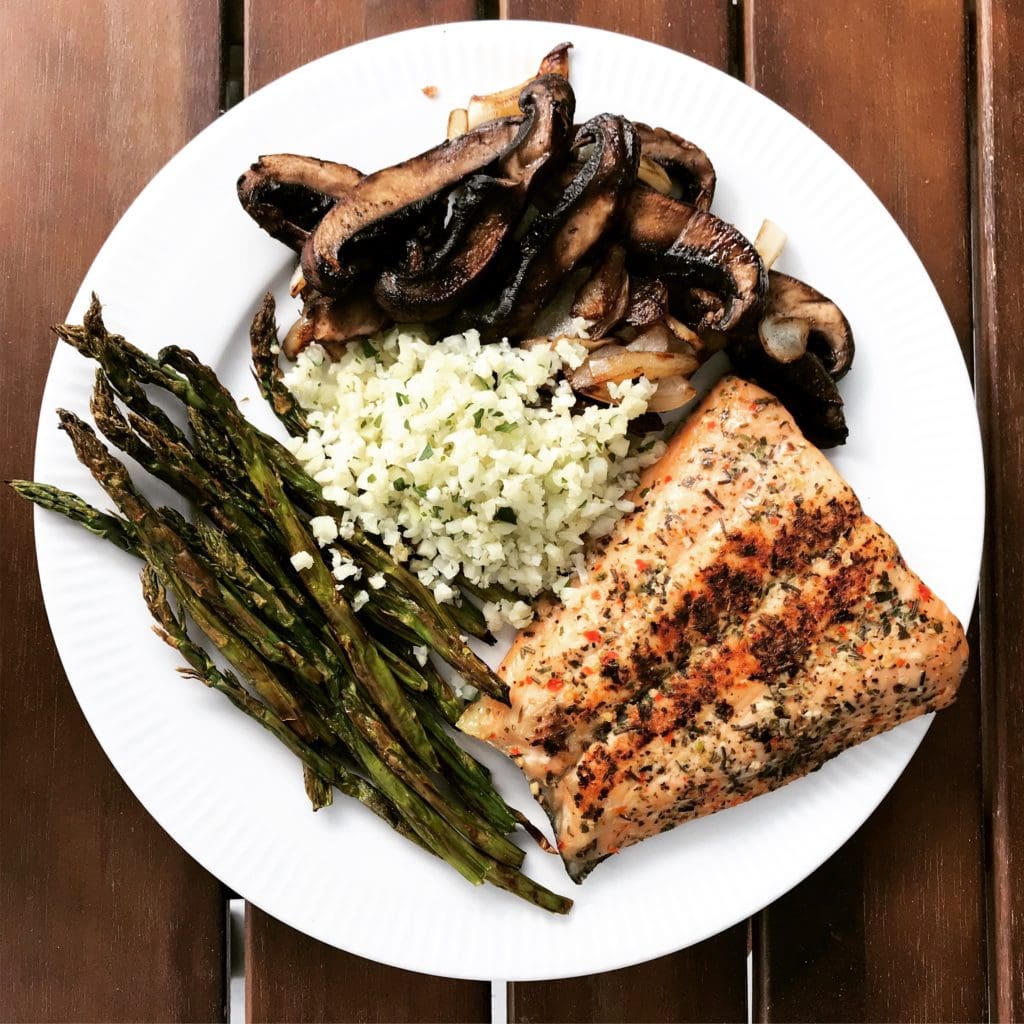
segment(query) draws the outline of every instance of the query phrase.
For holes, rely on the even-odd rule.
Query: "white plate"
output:
[[[720,175],[714,209],[750,235],[768,215],[790,234],[779,268],[810,281],[844,308],[857,334],[858,358],[844,385],[851,443],[830,455],[872,514],[895,536],[908,560],[965,622],[971,614],[982,544],[983,484],[979,430],[965,366],[939,298],[905,237],[869,189],[833,151],[783,110],[734,79],[678,53],[626,37],[564,24],[492,21],[433,27],[374,40],[309,64],[260,91],[206,129],[155,177],[109,236],[75,300],[70,319],[79,318],[91,289],[103,298],[108,324],[151,352],[173,341],[191,347],[213,364],[262,424],[271,422],[248,376],[245,327],[265,289],[284,295],[291,254],[256,228],[235,201],[234,180],[257,154],[287,151],[337,158],[369,171],[431,146],[443,135],[447,110],[469,96],[523,80],[551,45],[570,38],[580,118],[608,109],[676,131],[706,148]],[[645,842],[604,864],[577,890],[554,858],[531,851],[526,868],[544,883],[578,899],[568,918],[552,917],[491,887],[472,888],[447,867],[402,841],[351,800],[313,815],[304,796],[299,765],[274,740],[215,693],[175,675],[176,657],[152,635],[138,586],[137,563],[50,513],[36,517],[39,570],[56,643],[81,706],[113,764],[160,825],[206,868],[265,911],[319,939],[378,961],[433,974],[472,978],[546,979],[623,967],[696,943],[760,909],[808,875],[854,832],[896,781],[929,725],[923,718],[845,753],[814,775],[771,794]],[[63,346],[56,353],[42,404],[35,476],[103,500],[54,424],[58,405],[86,412],[93,367]],[[497,763],[499,784],[512,801],[543,821],[515,767]],[[434,101],[420,91],[429,84],[440,88]]]

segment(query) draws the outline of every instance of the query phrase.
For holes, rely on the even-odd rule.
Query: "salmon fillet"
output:
[[[579,882],[601,860],[625,847],[691,819],[737,804],[814,771],[842,749],[952,702],[966,666],[967,645],[961,624],[905,563],[892,539],[862,511],[855,494],[772,396],[754,385],[729,376],[718,384],[673,439],[663,458],[646,471],[632,497],[636,508],[586,554],[585,571],[560,602],[541,603],[534,623],[520,633],[498,671],[511,687],[511,707],[484,697],[465,711],[460,729],[489,742],[516,760],[554,825],[559,849],[570,875]]]

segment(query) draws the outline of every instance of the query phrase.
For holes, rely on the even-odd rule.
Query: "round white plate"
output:
[[[284,300],[292,255],[252,224],[235,199],[235,178],[258,154],[288,151],[339,159],[370,171],[427,148],[443,137],[447,111],[470,96],[523,80],[552,45],[569,38],[580,119],[606,109],[673,130],[703,145],[719,172],[715,210],[751,236],[766,215],[790,233],[779,267],[811,282],[843,307],[857,333],[858,359],[843,385],[851,434],[848,446],[829,454],[874,516],[897,538],[909,562],[965,622],[971,614],[982,544],[983,484],[979,430],[965,366],[939,298],[905,237],[869,189],[832,150],[784,111],[731,77],[665,48],[592,29],[547,23],[489,21],[434,27],[381,38],[325,57],[268,86],[219,119],[172,160],[141,194],[104,244],[74,303],[69,319],[80,318],[91,289],[100,294],[109,326],[151,352],[170,342],[185,344],[214,365],[254,418],[273,424],[248,377],[245,326],[268,287]],[[158,822],[206,868],[262,909],[304,932],[365,957],[417,971],[466,978],[544,979],[602,971],[653,958],[704,939],[769,904],[822,863],[856,830],[897,779],[929,725],[920,719],[845,753],[814,775],[769,795],[647,841],[600,866],[581,888],[573,887],[556,859],[531,850],[525,868],[543,883],[578,900],[569,917],[551,916],[491,887],[472,888],[449,868],[403,841],[351,800],[311,814],[296,759],[218,694],[175,675],[176,657],[151,634],[133,559],[50,513],[36,515],[39,570],[56,643],[81,707],[115,767]],[[94,367],[63,346],[55,355],[41,409],[35,476],[107,504],[56,429],[56,407],[86,412]],[[502,789],[514,804],[544,822],[516,768],[491,755]],[[430,84],[440,89],[435,100],[420,91]]]

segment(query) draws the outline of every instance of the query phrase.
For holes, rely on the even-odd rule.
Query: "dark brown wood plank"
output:
[[[745,923],[695,947],[631,969],[551,983],[525,983],[509,985],[509,1017],[515,1021],[689,1021],[742,1020],[746,1018],[745,963],[747,932]],[[504,0],[501,11],[505,17],[565,21],[621,32],[669,46],[724,69],[730,65],[730,5],[711,0],[695,0],[684,5],[665,0],[641,4],[620,3],[615,0],[571,0],[566,4],[549,0]]]
[[[313,940],[247,903],[246,910],[246,982],[248,1019],[255,1022],[318,1021],[400,1022],[490,1021],[490,986],[486,983],[455,981],[392,968],[338,950]]]
[[[224,1014],[224,902],[222,888],[161,831],[116,775],[85,722],[60,667],[44,614],[36,572],[30,510],[4,486],[0,491],[5,547],[1,576],[0,775],[3,780],[0,856],[0,1020],[215,1020]],[[0,17],[4,143],[0,151],[0,222],[5,226],[0,258],[4,342],[0,373],[3,478],[31,476],[33,440],[40,397],[53,345],[47,326],[64,317],[83,274],[103,240],[134,196],[169,157],[218,113],[218,0],[66,0],[7,0]]]
[[[988,552],[982,583],[983,692],[985,701],[986,762],[992,877],[990,979],[992,1018],[999,1021],[1024,1020],[1024,753],[1013,727],[1024,720],[1024,645],[1020,625],[1024,609],[1024,537],[1020,526],[1024,489],[1020,469],[1024,462],[1024,298],[1020,285],[1020,268],[1024,263],[1024,74],[1017,45],[1024,37],[1024,8],[1012,0],[983,0],[977,5],[976,52],[979,211],[977,247],[978,317],[979,336],[976,357],[976,385],[988,460]]]
[[[400,3],[351,0],[342,3],[332,0],[245,0],[244,52],[244,81],[246,94],[301,65],[335,50],[378,36],[424,25],[455,21],[472,20],[476,15],[476,0],[410,0]]]
[[[491,988],[485,983],[451,981],[393,969],[324,945],[284,925],[250,905],[246,912],[248,1014],[252,1021],[305,1021],[309,1020],[362,1021],[489,1021]],[[472,19],[475,13],[474,0],[444,0],[396,5],[354,2],[341,4],[327,0],[291,0],[286,5],[273,0],[246,0],[244,34],[244,83],[248,93],[311,59],[367,38],[428,23]]]
[[[940,715],[904,776],[863,829],[826,865],[760,916],[755,929],[755,1015],[764,1020],[807,1021],[846,1020],[980,1020],[985,1016],[984,904],[979,757],[979,706],[976,656],[956,707]],[[922,257],[946,306],[969,362],[971,350],[970,210],[967,108],[968,88],[966,17],[962,4],[925,2],[873,5],[869,12],[852,0],[822,4],[814,0],[747,0],[745,24],[746,79],[813,128],[856,168],[895,216]]]
[[[684,4],[671,0],[646,0],[642,3],[616,2],[612,0],[500,0],[501,17],[555,21],[589,26],[630,35],[667,46],[721,68],[729,67],[731,18],[728,4],[710,0],[692,0]]]

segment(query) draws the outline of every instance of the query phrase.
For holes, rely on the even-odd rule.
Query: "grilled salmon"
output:
[[[559,849],[570,875],[579,882],[602,859],[653,834],[752,798],[811,772],[844,749],[905,721],[951,704],[965,669],[968,650],[962,626],[941,600],[906,566],[893,540],[863,512],[855,494],[770,394],[733,376],[721,380],[673,439],[663,458],[646,471],[632,497],[636,508],[586,554],[585,570],[559,603],[543,602],[532,625],[520,632],[499,671],[512,690],[510,708],[485,697],[466,710],[459,724],[463,731],[492,743],[517,761],[553,823]]]

